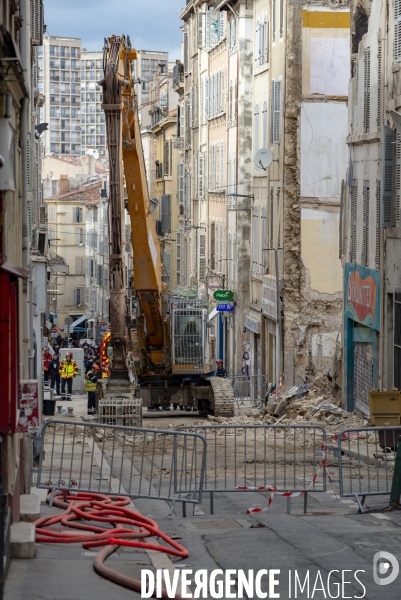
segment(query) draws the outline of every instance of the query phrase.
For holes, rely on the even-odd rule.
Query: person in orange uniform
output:
[[[64,360],[60,362],[59,372],[61,379],[61,399],[64,400],[71,401],[72,389],[72,383],[73,379],[77,376],[78,372],[78,365],[73,359],[71,352],[67,352]],[[67,394],[64,392],[67,385]]]

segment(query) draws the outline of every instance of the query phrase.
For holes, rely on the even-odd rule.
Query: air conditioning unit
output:
[[[39,206],[39,231],[42,232],[47,232],[48,222],[48,208],[46,204],[44,204]]]

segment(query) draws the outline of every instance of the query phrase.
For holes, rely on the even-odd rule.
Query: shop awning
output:
[[[73,329],[83,322],[87,319],[87,315],[85,314],[83,315],[77,319],[70,325],[70,329]]]

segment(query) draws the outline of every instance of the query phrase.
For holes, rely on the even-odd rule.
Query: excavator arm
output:
[[[133,290],[138,303],[140,313],[136,319],[141,353],[141,372],[149,374],[167,373],[171,369],[170,352],[170,328],[168,318],[164,317],[162,292],[166,289],[162,277],[163,268],[160,247],[151,213],[140,131],[137,102],[133,84],[131,63],[136,57],[136,52],[130,46],[129,38],[122,36],[111,36],[104,50],[103,108],[105,115],[110,168],[110,223],[111,227],[110,282],[110,308],[111,342],[113,349],[113,369],[121,370],[126,363],[129,341],[127,329],[129,311],[126,293],[123,232],[124,216],[124,205],[128,208],[131,223],[133,254]],[[124,197],[124,178],[127,197],[126,203]]]

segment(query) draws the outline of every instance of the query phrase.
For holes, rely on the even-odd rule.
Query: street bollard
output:
[[[397,450],[394,467],[394,471],[390,496],[390,507],[399,506],[399,502],[401,493],[401,435],[398,441]]]

